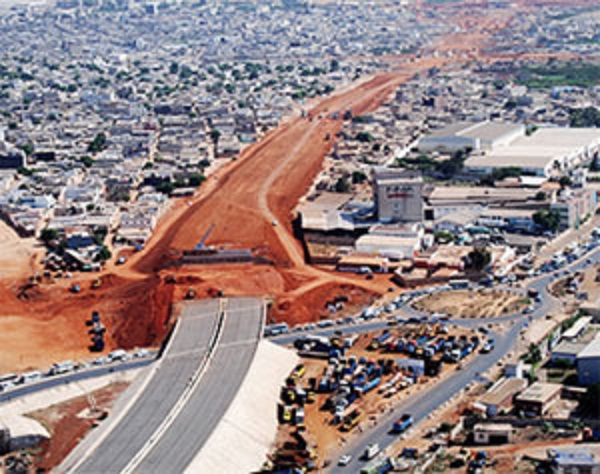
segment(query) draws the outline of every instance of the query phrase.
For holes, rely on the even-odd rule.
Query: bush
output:
[[[104,245],[103,244],[97,255],[96,256],[96,260],[102,262],[109,260],[112,256],[112,255],[109,249]]]

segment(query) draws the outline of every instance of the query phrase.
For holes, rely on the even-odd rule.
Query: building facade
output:
[[[373,190],[377,215],[380,222],[390,223],[391,222],[421,222],[423,219],[423,180],[421,174],[410,171],[378,168],[373,171]]]

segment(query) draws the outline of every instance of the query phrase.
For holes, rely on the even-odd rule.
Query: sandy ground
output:
[[[512,314],[523,310],[527,305],[527,300],[521,296],[498,290],[486,290],[482,291],[458,291],[437,293],[418,300],[415,305],[418,309],[434,313],[445,313],[455,317],[472,318],[495,317],[507,314]]]
[[[42,443],[34,459],[35,466],[43,472],[50,470],[59,464],[64,458],[95,424],[96,420],[109,410],[120,394],[128,387],[128,383],[118,382],[91,393],[87,396],[80,397],[34,412],[30,416],[39,421],[47,428],[51,435],[51,439]]]
[[[0,219],[0,278],[20,278],[32,270],[35,259],[39,256],[42,250],[34,238],[21,239],[14,230]]]

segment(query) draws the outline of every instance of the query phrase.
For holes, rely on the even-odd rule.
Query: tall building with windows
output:
[[[373,190],[378,219],[383,223],[400,222],[421,222],[423,218],[423,180],[421,174],[413,171],[401,170],[386,168],[375,168],[373,172]]]

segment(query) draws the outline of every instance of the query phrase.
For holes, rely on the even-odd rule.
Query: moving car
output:
[[[367,446],[363,456],[365,460],[370,460],[374,458],[380,452],[380,448],[378,444],[376,443],[372,443],[368,445]]]
[[[412,426],[414,421],[412,415],[408,414],[404,414],[398,419],[394,423],[392,431],[397,434],[403,433]]]

